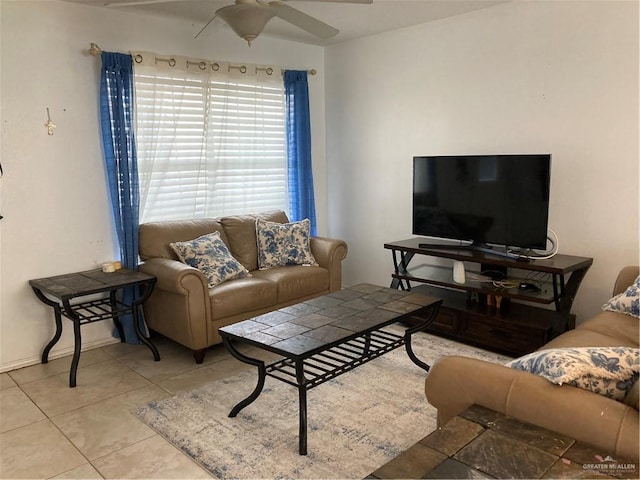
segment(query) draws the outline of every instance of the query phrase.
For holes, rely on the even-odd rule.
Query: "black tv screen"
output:
[[[478,244],[496,245],[519,248],[546,249],[548,221],[551,154],[521,155],[424,156],[414,157],[413,185],[413,234],[423,236],[469,241]]]

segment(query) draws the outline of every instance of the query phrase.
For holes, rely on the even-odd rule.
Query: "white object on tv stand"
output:
[[[465,268],[464,262],[455,260],[453,264],[453,279],[455,283],[461,284],[465,284],[466,281]]]

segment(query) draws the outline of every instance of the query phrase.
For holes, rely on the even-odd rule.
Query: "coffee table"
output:
[[[262,391],[267,375],[298,388],[299,400],[299,454],[307,455],[307,391],[319,385],[399,347],[404,346],[410,359],[418,366],[428,372],[430,366],[417,358],[411,346],[411,336],[429,325],[437,315],[442,300],[434,297],[367,284],[360,284],[227,326],[219,329],[224,345],[235,358],[258,368],[258,381],[254,391],[231,410],[229,417],[235,417],[244,408],[256,400]],[[261,360],[250,357],[238,350],[237,344],[250,345],[276,354],[283,358],[267,365]],[[382,329],[391,324],[411,318],[414,323],[401,335]]]
[[[578,441],[566,435],[518,420],[478,405],[473,405],[366,477],[368,479],[452,479],[459,478],[478,479],[489,478],[536,479],[605,478],[638,479],[638,465],[632,460],[612,456],[602,449]]]

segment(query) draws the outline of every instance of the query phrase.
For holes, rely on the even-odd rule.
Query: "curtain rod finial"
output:
[[[316,75],[317,74],[317,70],[316,69],[312,69],[307,72],[312,75]]]
[[[88,50],[89,54],[95,56],[99,56],[102,52],[102,51],[99,46],[95,43],[91,43],[90,46],[90,48]]]

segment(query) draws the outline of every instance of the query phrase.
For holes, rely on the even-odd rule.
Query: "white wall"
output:
[[[209,31],[195,41],[193,37],[201,25],[135,16],[120,9],[100,9],[54,1],[0,0],[0,90],[1,159],[6,173],[0,185],[0,287],[0,371],[37,362],[42,348],[53,333],[52,313],[33,296],[27,280],[91,267],[117,256],[103,168],[98,119],[99,59],[85,54],[91,41],[111,51],[144,50],[188,56],[318,69],[321,74],[310,78],[315,183],[320,233],[347,239],[350,249],[344,276],[345,284],[366,281],[388,284],[391,270],[390,253],[381,247],[385,242],[411,237],[411,158],[417,154],[552,152],[553,160],[550,225],[560,235],[562,253],[595,257],[573,308],[581,320],[594,313],[607,298],[615,275],[621,265],[638,262],[638,2],[514,2],[447,19],[323,49],[262,37],[249,48],[228,30]],[[83,327],[84,345],[93,346],[112,340],[107,321]],[[73,343],[67,321],[65,333],[51,357],[70,352]],[[44,127],[47,106],[57,127],[51,138]]]
[[[27,284],[30,279],[88,269],[117,256],[101,151],[98,103],[100,59],[86,54],[91,41],[110,51],[142,50],[210,59],[278,65],[290,68],[316,68],[321,74],[309,78],[311,99],[313,151],[319,230],[320,234],[327,231],[323,54],[322,48],[260,37],[250,48],[227,29],[210,30],[197,39],[192,39],[201,26],[165,19],[146,18],[127,13],[124,9],[101,9],[55,1],[1,0],[0,4],[1,50],[1,159],[6,174],[0,181],[0,213],[5,217],[0,223],[0,372],[37,362],[43,347],[54,333],[53,312],[37,300]],[[82,327],[83,345],[88,347],[112,341],[109,321]],[[71,323],[66,320],[64,334],[50,358],[71,352],[73,345]],[[57,127],[53,136],[46,134],[47,106]]]
[[[343,278],[346,285],[364,281],[388,284],[392,270],[391,253],[383,248],[383,243],[411,237],[411,168],[413,155],[444,154],[553,153],[550,226],[559,235],[561,253],[593,257],[594,262],[581,287],[573,309],[580,321],[595,313],[609,296],[616,273],[623,265],[638,263],[638,189],[639,183],[638,2],[612,1],[560,1],[512,2],[455,17],[330,47],[326,51],[327,146],[330,234],[345,239],[351,247]]]

